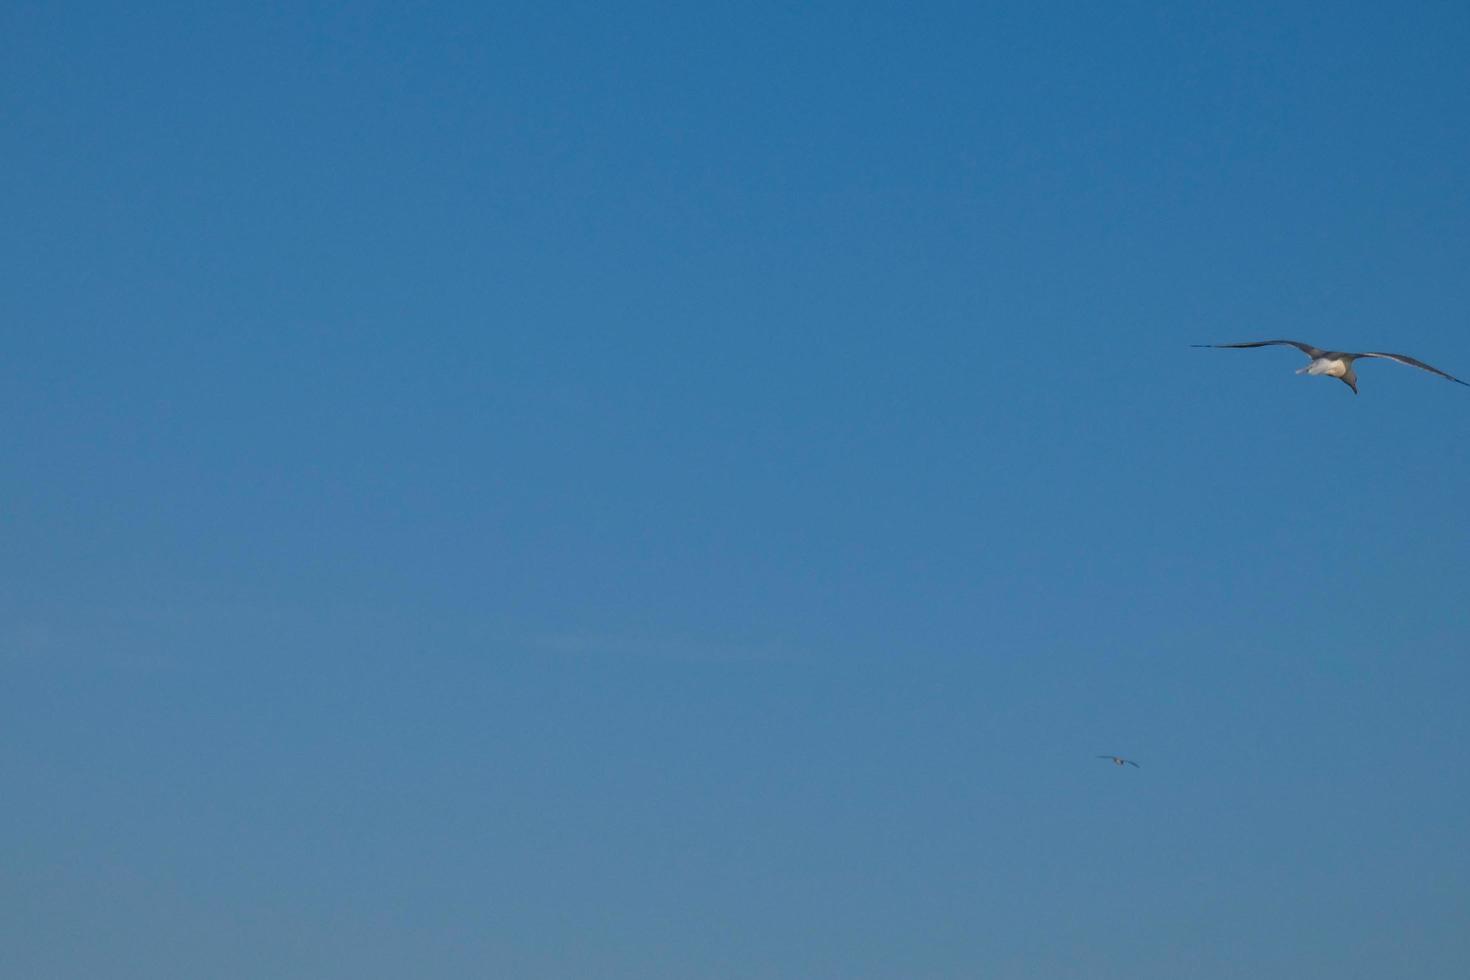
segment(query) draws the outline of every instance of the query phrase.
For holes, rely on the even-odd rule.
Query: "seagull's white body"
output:
[[[1325,376],[1337,378],[1344,378],[1350,370],[1350,365],[1346,360],[1340,357],[1319,357],[1314,359],[1305,367],[1300,369],[1295,373],[1313,376]]]

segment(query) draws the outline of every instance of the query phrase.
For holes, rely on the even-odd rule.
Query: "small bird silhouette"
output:
[[[1118,766],[1130,765],[1139,769],[1139,764],[1131,760],[1112,755],[1098,755],[1097,758],[1108,759]]]
[[[1381,352],[1350,352],[1326,351],[1302,342],[1290,340],[1265,340],[1253,342],[1226,344],[1196,344],[1191,346],[1199,348],[1218,348],[1233,349],[1254,348],[1275,345],[1286,345],[1295,347],[1309,357],[1311,363],[1295,372],[1302,375],[1334,377],[1344,382],[1357,394],[1357,377],[1352,363],[1358,359],[1387,359],[1432,373],[1460,384],[1470,386],[1470,382],[1466,382],[1414,358],[1405,355]]]

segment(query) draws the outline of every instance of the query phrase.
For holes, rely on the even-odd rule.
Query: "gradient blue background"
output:
[[[1359,398],[1332,380],[1298,378],[1296,351],[1191,351],[1189,344],[1287,336],[1334,348],[1400,350],[1470,378],[1470,8],[1463,3],[1369,4],[729,4],[62,4],[15,0],[0,7],[0,490],[0,974],[52,978],[1458,978],[1470,975],[1469,728],[1470,391],[1390,363],[1364,364]],[[1093,756],[1116,751],[1143,763],[1122,771]]]

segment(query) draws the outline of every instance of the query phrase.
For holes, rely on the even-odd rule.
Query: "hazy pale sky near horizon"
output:
[[[1288,337],[1335,348],[1401,351],[1470,378],[1470,8],[1462,4],[559,4],[10,4],[0,8],[0,331],[0,840],[0,975],[55,978],[1130,978],[1460,978],[1470,974],[1470,722],[1470,392],[1388,362],[1362,365],[1358,397],[1333,380],[1298,377],[1295,350],[1195,351],[1188,344]]]

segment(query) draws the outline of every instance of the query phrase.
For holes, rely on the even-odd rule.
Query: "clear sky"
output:
[[[1362,364],[1360,397],[1333,380],[1295,377],[1295,350],[1195,351],[1189,344],[1289,337],[1336,349],[1402,351],[1470,379],[1470,8],[1463,3],[1351,4],[72,4],[11,0],[0,22],[0,975],[43,978],[998,978],[1002,980],[1470,976],[1470,656],[1470,390],[1389,362]]]

